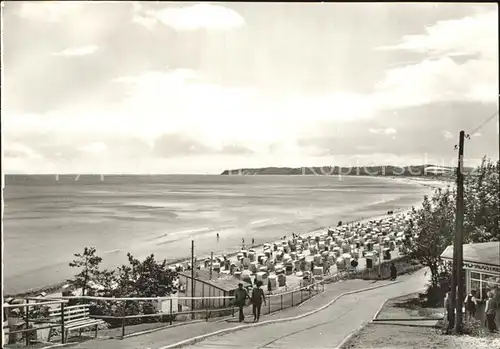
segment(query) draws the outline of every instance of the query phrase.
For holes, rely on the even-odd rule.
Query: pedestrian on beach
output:
[[[256,286],[252,291],[251,301],[252,303],[253,312],[254,318],[254,322],[255,322],[259,321],[260,317],[261,310],[262,304],[266,305],[266,301],[264,293],[265,292],[261,289],[262,283],[261,281],[257,281]]]
[[[488,329],[491,333],[496,333],[498,330],[495,320],[496,314],[496,308],[494,300],[493,294],[490,290],[487,294],[488,300],[487,298],[485,312],[486,318],[486,322]]]
[[[244,308],[246,304],[246,300],[250,298],[249,297],[247,290],[243,288],[243,284],[239,282],[238,287],[238,288],[235,292],[235,303],[236,305],[239,309],[239,322],[243,322],[244,321],[244,317],[243,308]]]
[[[391,281],[395,281],[397,277],[397,270],[394,263],[391,263],[390,271],[391,277]]]
[[[465,306],[466,314],[469,319],[470,320],[475,318],[475,317],[477,306],[476,291],[472,290],[467,296],[465,300]]]
[[[252,238],[252,245],[253,247],[255,243],[255,239],[253,238]]]
[[[219,233],[217,233],[216,238],[217,236],[217,241],[219,241]]]

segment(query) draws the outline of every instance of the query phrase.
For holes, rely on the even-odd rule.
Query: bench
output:
[[[64,337],[67,341],[68,337],[68,333],[73,330],[80,330],[80,335],[83,328],[91,327],[95,327],[95,338],[97,338],[98,326],[105,323],[104,321],[99,319],[94,319],[90,317],[90,305],[76,305],[74,306],[70,306],[64,307]],[[56,321],[61,324],[62,319],[61,308],[49,309],[49,317],[59,318]],[[48,341],[50,342],[51,333],[50,332]]]

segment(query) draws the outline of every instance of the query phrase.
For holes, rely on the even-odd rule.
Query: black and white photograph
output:
[[[499,16],[497,2],[319,2],[47,1],[5,1],[1,2],[2,348],[11,349],[168,349],[172,348],[305,349],[487,349],[500,348],[500,197]]]

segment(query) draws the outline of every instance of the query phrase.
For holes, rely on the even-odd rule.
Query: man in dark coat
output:
[[[253,306],[254,323],[255,322],[259,321],[261,311],[262,303],[266,304],[266,300],[265,298],[264,291],[261,289],[262,283],[261,281],[257,281],[256,286],[252,291],[251,301]]]
[[[239,322],[243,322],[244,320],[244,316],[243,309],[246,304],[246,301],[249,297],[247,290],[243,288],[243,284],[239,282],[238,287],[238,288],[235,292],[235,304],[239,309]]]

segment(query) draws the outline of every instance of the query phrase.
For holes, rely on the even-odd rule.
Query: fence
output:
[[[38,306],[45,306],[59,303],[62,311],[69,300],[94,303],[113,303],[118,310],[116,315],[99,315],[91,313],[90,317],[94,319],[102,319],[107,323],[105,327],[99,329],[100,337],[113,338],[121,338],[147,331],[165,328],[174,324],[193,321],[211,321],[225,319],[229,321],[237,316],[238,310],[233,304],[234,297],[204,297],[208,306],[203,309],[176,310],[174,305],[175,300],[170,297],[138,298],[113,298],[78,296],[74,297],[47,298],[48,301],[37,303]],[[261,310],[261,315],[266,315],[298,305],[324,291],[324,282],[331,282],[332,278],[328,278],[287,292],[266,295],[266,303]],[[60,333],[54,333],[54,340],[64,343],[71,338],[64,338],[64,315],[59,322],[45,322],[47,326],[17,331],[15,333],[33,332],[42,329],[48,329],[53,331],[60,327]],[[167,312],[163,308],[150,314],[127,313],[127,308],[135,310],[139,309],[139,304],[145,302],[150,304],[154,302],[167,303]],[[230,305],[222,308],[210,308],[210,303],[217,300],[227,300]],[[192,299],[200,301],[202,297],[179,297],[179,305],[183,302],[189,303]],[[29,316],[24,316],[25,322],[34,321],[41,322],[50,320],[47,318],[39,318],[30,321]],[[252,307],[246,306],[243,310],[245,315],[251,315]],[[4,305],[11,308],[23,306],[28,307],[36,304]],[[28,346],[32,341],[29,336],[25,336],[25,342]],[[44,343],[39,339],[35,341]],[[88,332],[84,329],[83,333]]]

